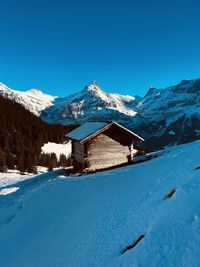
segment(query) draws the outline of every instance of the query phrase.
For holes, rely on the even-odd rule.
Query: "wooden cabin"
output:
[[[65,136],[72,141],[72,163],[74,167],[75,171],[94,171],[108,168],[126,163],[132,160],[137,151],[133,146],[137,143],[145,140],[133,132],[115,122],[88,122],[73,130]]]

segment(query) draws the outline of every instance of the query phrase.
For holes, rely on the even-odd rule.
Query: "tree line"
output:
[[[64,155],[61,155],[59,159],[57,159],[55,154],[45,155],[41,153],[41,148],[45,143],[50,142],[60,143],[64,142],[66,133],[74,129],[77,125],[66,126],[54,124],[48,124],[46,123],[19,104],[0,96],[0,172],[4,172],[8,169],[18,169],[22,174],[26,171],[36,173],[37,171],[36,165],[48,167],[50,171],[53,167],[63,166],[64,162],[69,165],[69,162]]]

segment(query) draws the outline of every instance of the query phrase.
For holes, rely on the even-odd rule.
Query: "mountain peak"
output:
[[[0,90],[4,90],[9,89],[6,85],[0,82]]]
[[[91,85],[96,86],[98,86],[98,84],[94,79],[92,83],[91,84]]]
[[[0,86],[4,86],[6,85],[0,82]]]
[[[151,95],[157,91],[157,89],[155,87],[151,86],[150,87],[148,91],[145,96],[146,97]]]
[[[99,86],[97,82],[95,81],[93,81],[93,82],[86,86],[85,86],[84,90],[88,91],[89,92],[93,92],[98,93],[103,91]]]
[[[27,91],[23,91],[15,90],[11,89],[2,83],[0,83],[0,95],[1,95],[6,98],[17,102],[22,105],[27,109],[37,116],[40,116],[42,110],[43,110],[51,106],[56,97],[46,94],[41,91],[36,89],[32,89]]]
[[[40,90],[34,88],[27,91],[28,92],[36,95],[40,95],[38,94],[42,95],[41,94],[43,95],[44,93]]]

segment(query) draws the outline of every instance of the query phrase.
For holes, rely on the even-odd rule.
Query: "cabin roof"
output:
[[[89,122],[85,123],[74,130],[70,132],[65,136],[68,137],[72,139],[79,140],[79,141],[89,136],[99,130],[106,126],[109,123],[103,122]]]
[[[65,136],[70,139],[79,141],[82,143],[83,143],[94,137],[110,128],[110,127],[114,125],[118,127],[123,130],[125,134],[132,135],[132,137],[140,141],[144,141],[144,139],[138,135],[126,128],[115,122],[88,122],[80,126],[74,130],[70,132]]]

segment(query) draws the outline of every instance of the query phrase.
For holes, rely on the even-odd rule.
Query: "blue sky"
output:
[[[200,2],[193,0],[134,0],[130,1],[104,0],[98,1],[82,0],[56,0],[52,1],[40,0],[0,0],[1,21],[0,26],[0,81],[15,89],[23,89],[38,88],[48,93],[60,96],[64,96],[78,91],[93,80],[97,81],[105,91],[134,95],[144,95],[151,85],[159,88],[174,84],[181,80],[200,77],[200,19],[199,14]]]

